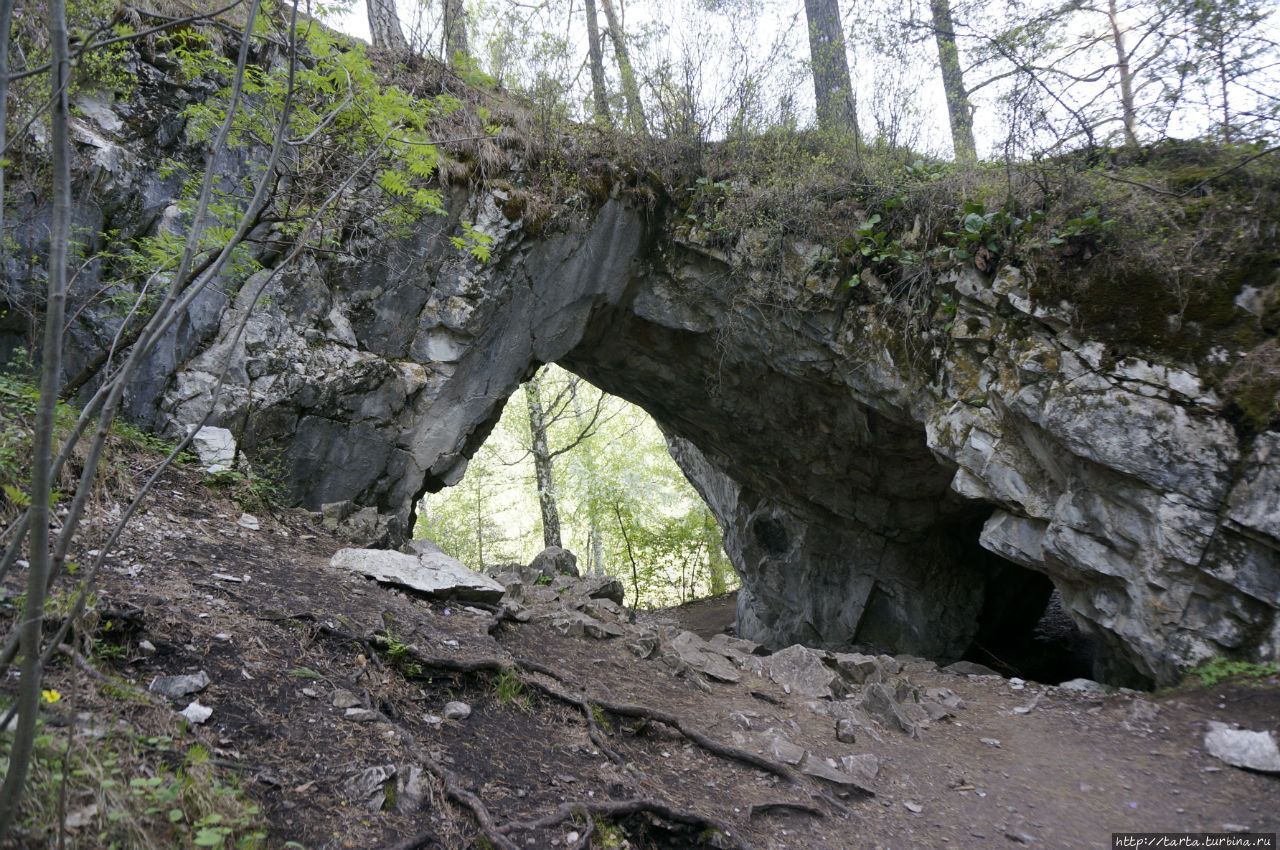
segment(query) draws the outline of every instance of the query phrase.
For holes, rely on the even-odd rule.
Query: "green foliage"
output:
[[[111,427],[112,433],[117,436],[126,448],[142,451],[159,456],[166,457],[172,452],[175,444],[143,431],[130,423],[120,419],[113,419]],[[196,462],[196,456],[187,449],[178,454],[175,460],[178,464],[187,464]]]
[[[626,837],[621,827],[616,824],[597,820],[595,824],[594,841],[592,846],[597,847],[601,850],[618,850],[625,846]]]
[[[1046,244],[1052,247],[1062,245],[1072,238],[1098,235],[1115,224],[1115,219],[1102,219],[1096,207],[1092,207],[1083,212],[1080,216],[1069,219],[1060,227],[1052,230],[1052,235],[1046,240]]]
[[[1280,683],[1280,663],[1274,662],[1262,664],[1219,657],[1205,662],[1192,670],[1189,675],[1199,680],[1200,685],[1212,687],[1224,681],[1234,681],[1255,682],[1274,686]]]
[[[414,652],[411,646],[405,643],[398,638],[389,623],[383,637],[383,649],[385,656],[392,667],[398,670],[405,676],[409,678],[420,678],[423,674],[423,668],[414,659]]]
[[[529,695],[524,693],[525,687],[514,668],[503,669],[494,680],[494,691],[500,705],[506,707],[514,706],[527,709],[530,705]]]
[[[854,240],[842,242],[840,248],[846,254],[855,249],[862,258],[873,267],[880,267],[886,265],[913,265],[919,262],[918,254],[904,248],[899,239],[892,239],[887,231],[878,228],[883,220],[879,214],[874,214],[854,230]],[[862,280],[857,277],[852,277],[844,284],[846,288],[856,287]]]
[[[329,158],[335,151],[354,161],[377,152],[375,183],[401,204],[387,213],[388,223],[407,224],[423,213],[443,213],[439,191],[427,186],[438,165],[432,122],[455,111],[460,103],[449,94],[420,99],[385,81],[371,65],[362,47],[349,49],[325,29],[302,23],[295,33],[305,48],[309,60],[294,68],[289,137],[309,142],[301,148],[294,172],[306,183],[314,184],[321,171],[338,165]],[[282,66],[268,68],[250,67],[244,85],[245,103],[236,116],[231,143],[236,148],[249,143],[269,144],[282,114],[290,78]],[[186,76],[195,79],[232,79],[232,61],[196,39],[176,46]],[[225,115],[230,91],[228,86],[221,95],[192,105],[186,112],[194,137],[210,139]],[[304,218],[314,210],[316,195],[305,190],[289,197],[291,217]],[[324,191],[326,185],[307,187]]]
[[[461,224],[463,229],[463,235],[450,237],[451,244],[460,251],[465,251],[481,263],[487,262],[490,257],[490,247],[493,241],[493,237],[476,230],[471,222],[464,220]]]
[[[953,241],[949,251],[954,260],[967,260],[976,256],[980,250],[985,250],[994,256],[1001,256],[1008,247],[1028,234],[1035,223],[1037,217],[1021,218],[1006,209],[988,210],[982,201],[967,201],[961,207],[959,214],[960,229],[946,232],[942,236]]]
[[[65,813],[58,806],[65,799],[68,811],[83,811],[87,820],[79,839],[110,850],[157,850],[189,846],[235,848],[242,850],[264,846],[266,837],[259,808],[248,801],[236,783],[226,781],[209,761],[209,751],[195,743],[183,755],[168,735],[134,737],[112,733],[98,741],[53,732],[40,719],[29,789],[18,822],[38,840],[57,845],[57,827]],[[7,770],[13,732],[0,733],[0,771]],[[57,705],[68,698],[54,690],[47,690],[46,702]],[[147,702],[135,686],[123,684],[132,701]],[[171,765],[175,754],[181,759],[176,770]]]
[[[291,668],[286,673],[289,677],[304,679],[319,680],[324,678],[324,674],[310,668],[303,666]]]
[[[0,518],[9,519],[30,504],[29,482],[33,424],[40,395],[38,387],[31,377],[31,368],[25,350],[18,349],[8,365],[0,369],[0,495]],[[60,400],[55,411],[55,440],[68,434],[78,415],[74,407]],[[53,496],[55,503],[62,495],[55,491]]]
[[[212,489],[227,495],[248,512],[261,511],[269,512],[273,507],[287,505],[292,495],[284,479],[283,463],[277,460],[264,460],[250,461],[242,456],[238,468],[213,471],[206,474],[203,483]]]
[[[724,214],[725,202],[735,192],[732,184],[703,176],[696,179],[693,186],[686,189],[690,195],[689,212],[684,216],[691,226],[712,232],[722,231],[727,225],[727,219]]]
[[[593,720],[600,726],[606,729],[610,729],[611,725],[603,709],[595,703],[591,703],[590,708]]]

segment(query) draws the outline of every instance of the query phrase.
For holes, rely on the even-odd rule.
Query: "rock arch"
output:
[[[535,238],[504,216],[504,191],[456,196],[451,218],[425,224],[415,238],[387,245],[371,232],[356,239],[378,261],[305,267],[280,282],[237,343],[230,332],[249,304],[236,302],[190,360],[155,367],[172,375],[164,391],[140,391],[133,403],[171,427],[198,420],[216,368],[229,356],[234,379],[213,419],[236,430],[251,455],[276,458],[299,502],[312,509],[345,500],[380,511],[393,537],[405,534],[418,496],[456,482],[518,384],[540,364],[554,361],[649,411],[669,435],[673,454],[723,523],[729,553],[744,581],[739,630],[765,642],[838,646],[854,640],[942,658],[959,657],[981,624],[1026,614],[1016,600],[1046,592],[1022,567],[1050,576],[1069,612],[1101,642],[1101,675],[1116,681],[1167,683],[1200,658],[1224,654],[1274,660],[1279,643],[1280,437],[1268,433],[1243,446],[1192,370],[1136,361],[1106,362],[1098,346],[1075,339],[1063,314],[1034,305],[1013,269],[988,279],[972,271],[954,280],[958,311],[946,335],[911,350],[896,345],[884,310],[837,295],[815,261],[816,247],[784,241],[769,260],[727,254],[677,235],[656,215],[614,198],[584,222]],[[444,234],[464,217],[495,237],[492,261],[482,266],[448,249]]]

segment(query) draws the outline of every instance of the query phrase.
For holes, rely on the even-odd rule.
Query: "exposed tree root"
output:
[[[809,792],[812,796],[844,814],[853,815],[852,811],[785,764],[746,750],[716,741],[676,714],[647,706],[627,704],[587,696],[584,689],[552,668],[531,659],[490,657],[466,659],[427,655],[415,645],[399,645],[397,649],[425,667],[463,674],[500,673],[515,669],[525,674],[524,683],[552,699],[579,708],[585,718],[591,740],[615,764],[626,765],[625,758],[608,746],[595,715],[596,710],[666,725],[711,754],[769,773]],[[470,811],[481,831],[494,846],[506,850],[522,850],[506,836],[511,832],[543,829],[563,823],[578,815],[585,815],[592,827],[585,830],[580,846],[585,846],[594,828],[591,816],[616,817],[647,812],[673,821],[716,830],[741,850],[749,850],[727,825],[711,817],[681,810],[653,797],[608,802],[592,800],[561,804],[555,811],[535,820],[497,824],[481,799],[463,787],[455,773],[420,749],[409,731],[396,724],[416,759],[443,783],[447,798]],[[362,636],[329,626],[313,615],[303,614],[269,619],[310,621],[318,633],[386,651],[392,644],[392,638],[381,631]],[[774,809],[786,809],[822,817],[821,809],[802,803],[778,802],[752,806],[750,817]],[[383,850],[416,850],[432,837],[425,832]],[[873,790],[854,785],[854,789],[873,797]],[[498,614],[490,625],[490,631],[503,621]],[[543,679],[574,689],[572,694]]]
[[[707,751],[727,759],[735,760],[777,776],[791,783],[798,783],[801,779],[786,765],[746,750],[715,741],[677,715],[651,707],[619,703],[594,697],[591,702],[603,709],[619,716],[639,718],[662,723],[674,729]],[[543,674],[565,683],[564,678],[542,664],[524,659],[515,659],[515,664],[520,669]],[[529,684],[541,691],[561,701],[578,704],[578,698],[536,680],[530,680]]]
[[[775,810],[794,811],[820,818],[825,817],[825,812],[815,807],[803,804],[786,801],[777,801],[749,806],[749,818]]]
[[[502,833],[484,803],[474,794],[463,787],[456,774],[432,757],[418,746],[412,733],[399,724],[395,724],[413,756],[431,773],[441,781],[447,797],[455,803],[469,810],[475,819],[480,830],[494,846],[503,850],[523,850]],[[415,837],[409,841],[419,841],[425,833]],[[410,844],[412,848],[422,844]]]
[[[383,846],[378,850],[421,850],[435,841],[435,831],[424,831],[416,835],[393,844]]]
[[[588,727],[588,732],[591,739],[604,755],[617,765],[625,767],[627,762],[625,758],[608,746],[595,716],[595,706],[584,697],[580,697],[578,701]]]
[[[504,833],[517,830],[528,831],[550,828],[570,820],[579,814],[600,816],[612,818],[647,812],[669,820],[715,831],[721,834],[740,850],[751,850],[728,825],[713,818],[685,810],[675,808],[660,800],[652,798],[635,798],[617,801],[582,800],[563,803],[554,811],[536,820],[504,824],[499,830]],[[589,838],[590,830],[586,830],[584,835]]]

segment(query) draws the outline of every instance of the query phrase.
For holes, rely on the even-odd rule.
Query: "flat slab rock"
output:
[[[172,699],[177,699],[202,690],[208,686],[211,680],[205,671],[201,670],[194,674],[160,676],[155,678],[149,685],[150,691]]]
[[[830,698],[843,692],[843,682],[840,675],[826,666],[821,655],[802,645],[796,644],[777,651],[767,659],[769,674],[772,681],[809,698]]]
[[[1280,751],[1274,738],[1270,732],[1235,729],[1221,722],[1210,721],[1210,730],[1205,737],[1205,748],[1208,753],[1232,766],[1270,773],[1280,773]]]
[[[740,681],[741,677],[730,661],[710,644],[692,632],[682,631],[671,643],[670,647],[677,657],[696,670],[715,680],[731,683]]]
[[[428,552],[418,555],[410,555],[388,550],[346,548],[338,551],[329,562],[331,566],[371,577],[378,581],[399,585],[430,596],[480,602],[497,603],[505,592],[504,586],[487,576],[472,571],[455,559],[441,552]]]

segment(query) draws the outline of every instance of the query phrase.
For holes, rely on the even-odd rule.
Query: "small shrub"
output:
[[[1190,675],[1198,678],[1201,685],[1211,687],[1228,680],[1255,681],[1267,680],[1266,684],[1280,684],[1280,662],[1276,662],[1261,664],[1218,657],[1203,663],[1192,671]]]

